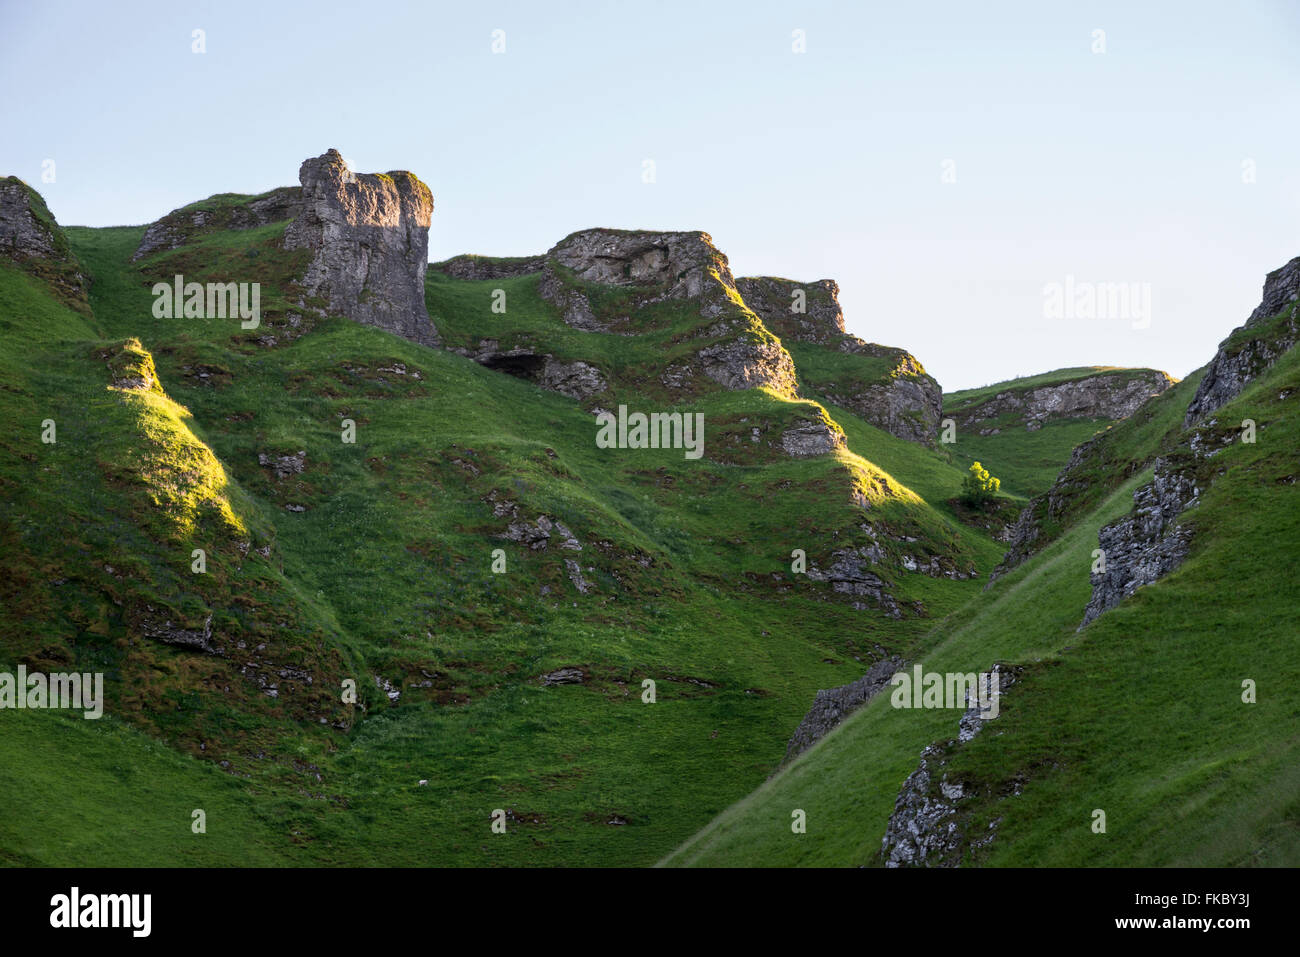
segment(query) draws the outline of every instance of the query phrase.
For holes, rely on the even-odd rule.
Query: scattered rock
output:
[[[300,474],[304,471],[306,462],[306,450],[301,450],[296,453],[287,455],[282,455],[259,453],[258,458],[259,465],[272,471],[278,480],[282,481],[296,474]]]
[[[540,676],[544,687],[571,684],[582,684],[586,678],[585,673],[578,667],[565,667]]]

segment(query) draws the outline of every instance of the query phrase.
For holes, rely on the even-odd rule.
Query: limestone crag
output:
[[[865,342],[856,336],[846,335],[839,344],[839,351],[874,358],[886,358],[894,364],[883,378],[854,381],[844,380],[822,385],[820,389],[828,401],[846,408],[871,424],[900,438],[923,444],[933,444],[942,413],[942,391],[937,381],[927,374],[915,357],[903,350]]]
[[[783,339],[836,346],[845,333],[843,313],[838,299],[839,287],[834,280],[826,279],[805,283],[773,277],[741,277],[734,283],[745,302],[763,321],[765,325]]]
[[[66,298],[73,300],[79,307],[84,305],[88,286],[87,279],[66,238],[40,195],[19,178],[12,176],[0,180],[0,253],[52,282]]]
[[[762,387],[767,387],[784,394],[791,395],[795,393],[795,373],[792,359],[778,341],[757,341],[743,334],[740,338],[705,348],[698,353],[699,369],[707,378],[729,390],[739,390]]]
[[[1181,565],[1190,550],[1192,532],[1190,527],[1176,522],[1180,514],[1197,503],[1201,490],[1193,470],[1185,466],[1176,466],[1168,459],[1158,459],[1155,468],[1153,481],[1134,492],[1134,509],[1130,514],[1099,530],[1098,540],[1104,559],[1104,571],[1091,574],[1092,594],[1085,610],[1082,627],[1122,601],[1142,586],[1153,583]]]
[[[788,396],[796,393],[795,367],[788,353],[740,299],[726,258],[707,234],[699,231],[665,232],[590,229],[569,235],[548,251],[538,288],[541,296],[555,305],[566,324],[585,331],[632,334],[644,331],[642,309],[673,299],[698,303],[699,327],[689,333],[689,341],[701,342],[693,360],[672,364],[660,377],[661,384],[674,391],[686,391],[707,381],[731,390],[766,387]],[[627,292],[622,306],[611,314],[596,310],[587,291],[593,285],[618,287]]]
[[[208,230],[246,230],[294,219],[302,210],[301,188],[297,187],[283,187],[244,202],[222,202],[239,198],[229,194],[215,196],[203,203],[175,210],[148,226],[132,258],[133,262],[157,252],[179,248],[199,233]]]
[[[33,190],[15,176],[0,181],[0,250],[13,257],[54,259],[60,257],[55,231],[57,227],[52,224],[48,212],[36,206],[39,199]]]
[[[1190,426],[1237,396],[1248,384],[1300,340],[1300,322],[1296,315],[1296,304],[1300,296],[1300,256],[1266,276],[1262,299],[1247,321],[1222,343],[1208,367],[1188,408],[1185,423]],[[1278,323],[1267,322],[1280,314],[1286,314]]]
[[[906,440],[927,444],[933,442],[942,413],[942,389],[913,356],[901,349],[878,345],[845,333],[843,312],[838,299],[839,285],[830,278],[806,283],[774,277],[742,277],[735,285],[749,307],[784,341],[809,343],[874,360],[882,358],[891,364],[883,376],[865,363],[862,376],[840,375],[830,380],[812,381],[807,384],[830,402],[845,407],[874,426]]]
[[[792,457],[801,457],[828,454],[844,447],[844,435],[832,427],[828,421],[820,420],[805,420],[782,433],[781,442],[783,451]]]
[[[646,292],[648,298],[640,302],[702,297],[713,279],[734,289],[735,284],[725,257],[713,244],[708,234],[698,231],[664,232],[615,230],[596,228],[573,233],[556,244],[547,254],[547,259],[569,269],[581,282],[634,287]]]
[[[303,162],[300,171],[302,210],[285,231],[285,249],[307,248],[314,254],[302,281],[306,294],[325,298],[329,312],[388,331],[423,345],[436,345],[439,339],[424,302],[424,282],[427,265],[428,230],[434,202],[429,188],[410,172],[398,171],[382,174],[355,174],[335,149]]]
[[[1125,370],[1120,373],[1105,373],[1055,384],[1028,389],[1010,388],[974,405],[958,408],[950,412],[959,429],[973,429],[982,435],[995,434],[1006,426],[1006,417],[1034,432],[1049,420],[1086,418],[1119,420],[1127,417],[1151,397],[1164,391],[1174,384],[1174,380],[1165,373],[1154,370]]]

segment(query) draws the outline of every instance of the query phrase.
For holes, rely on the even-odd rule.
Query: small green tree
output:
[[[968,474],[962,484],[962,499],[972,506],[981,507],[992,501],[1000,489],[1000,479],[992,476],[987,469],[983,468],[980,462],[976,461],[970,467]]]

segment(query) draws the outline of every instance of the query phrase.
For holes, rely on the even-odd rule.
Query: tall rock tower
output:
[[[355,174],[336,150],[331,149],[321,156],[304,161],[300,168],[301,210],[285,232],[285,249],[308,248],[315,253],[302,282],[309,294],[325,297],[330,311],[429,346],[438,344],[438,332],[429,318],[424,299],[424,279],[427,266],[428,230],[434,203],[430,188],[408,171],[396,171],[383,174]]]

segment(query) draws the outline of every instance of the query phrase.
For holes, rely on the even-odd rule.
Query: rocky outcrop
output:
[[[1187,553],[1186,532],[1172,523],[1175,516],[1195,502],[1197,483],[1193,476],[1208,474],[1200,465],[1237,434],[1235,429],[1218,429],[1212,419],[1182,439],[1177,427],[1160,442],[1166,459],[1157,461],[1155,481],[1135,493],[1136,512],[1103,530],[1100,545],[1107,553],[1107,575],[1094,577],[1094,593],[1085,614],[1085,624],[1142,585],[1152,582],[1178,566]],[[1300,339],[1293,308],[1300,297],[1300,261],[1298,257],[1267,277],[1261,302],[1246,322],[1223,342],[1199,383],[1182,422],[1185,429],[1195,426],[1234,397]],[[1130,423],[1123,423],[1078,446],[1048,492],[1030,501],[1014,527],[1008,552],[990,577],[990,582],[1021,563],[1082,512],[1083,508],[1148,465],[1152,458],[1136,458],[1116,452]],[[1154,404],[1134,417],[1137,422],[1158,406]]]
[[[865,342],[855,336],[844,336],[838,347],[839,351],[879,359],[886,359],[893,363],[886,374],[874,379],[843,378],[814,386],[829,402],[846,408],[870,424],[900,438],[923,444],[933,444],[941,417],[943,396],[941,388],[912,355],[903,350]]]
[[[809,343],[874,360],[886,359],[891,365],[882,376],[876,364],[863,363],[863,375],[840,374],[832,379],[811,379],[805,374],[806,384],[829,402],[840,405],[871,424],[898,437],[925,444],[932,443],[941,417],[942,390],[916,359],[904,350],[869,343],[844,331],[843,311],[838,300],[839,285],[830,279],[804,283],[773,277],[737,278],[735,285],[745,302],[781,340]]]
[[[826,420],[804,422],[784,431],[781,436],[782,450],[792,457],[804,457],[831,453],[845,444],[843,434],[833,429]]]
[[[470,254],[463,254],[439,263],[429,265],[430,269],[460,280],[485,280],[515,278],[542,272],[546,259],[544,255],[528,257],[489,257]]]
[[[17,177],[12,176],[0,181],[0,250],[14,258],[31,258],[56,259],[63,255],[58,239],[58,228],[38,194]]]
[[[301,450],[295,453],[284,455],[273,453],[258,453],[258,460],[259,466],[273,473],[277,479],[282,481],[304,472],[306,465],[306,450]]]
[[[220,194],[200,203],[175,210],[148,226],[132,258],[135,262],[154,253],[177,248],[187,243],[199,233],[216,230],[247,230],[294,219],[302,211],[302,190],[298,187],[284,187],[239,203],[241,198],[233,194]]]
[[[1100,529],[1098,539],[1104,562],[1104,571],[1091,574],[1092,595],[1086,608],[1081,628],[1122,601],[1142,586],[1153,583],[1181,565],[1190,550],[1191,528],[1176,522],[1181,513],[1197,504],[1201,489],[1193,469],[1187,463],[1176,467],[1168,458],[1156,461],[1153,481],[1134,492],[1134,509],[1130,514]]]
[[[148,637],[163,643],[215,655],[218,651],[213,647],[212,616],[209,612],[202,627],[191,629],[175,624],[169,619],[158,620],[160,616],[154,615],[142,617],[139,622],[141,633]]]
[[[39,193],[17,177],[11,176],[0,180],[0,253],[52,283],[65,298],[72,300],[79,306],[85,306],[87,279],[66,238]]]
[[[783,763],[787,763],[807,749],[888,685],[892,676],[904,667],[902,659],[894,656],[876,663],[862,678],[851,683],[831,689],[818,690],[813,704],[790,739]]]
[[[550,687],[571,684],[582,684],[586,676],[582,669],[575,667],[564,667],[542,675],[540,679],[543,686]]]
[[[631,287],[644,292],[646,297],[636,305],[668,299],[701,298],[717,282],[735,289],[726,258],[713,244],[708,234],[698,231],[667,232],[611,230],[597,228],[574,233],[564,238],[547,253],[547,259],[567,269],[581,282]]]
[[[764,341],[749,335],[743,335],[739,338],[706,348],[698,353],[699,369],[707,378],[729,390],[740,390],[763,387],[788,395],[795,393],[795,374],[793,362],[788,353],[777,341]]]
[[[597,366],[580,360],[566,361],[532,348],[501,349],[497,339],[484,339],[479,342],[477,350],[457,349],[449,350],[473,360],[489,368],[532,382],[542,388],[562,394],[582,401],[604,392],[609,388],[604,374]]]
[[[806,575],[809,580],[829,583],[832,591],[851,596],[869,598],[892,618],[901,618],[902,612],[897,602],[889,592],[889,583],[869,569],[882,559],[882,553],[878,545],[842,548],[833,551],[827,568],[823,570],[810,562]],[[854,608],[867,607],[855,602]]]
[[[673,364],[659,379],[668,389],[687,391],[705,380],[732,390],[766,387],[787,395],[796,394],[795,368],[789,354],[741,301],[725,255],[714,246],[708,234],[699,231],[665,232],[589,229],[565,237],[548,252],[538,288],[541,296],[555,305],[566,324],[585,331],[630,334],[642,332],[642,309],[674,299],[695,305],[701,323],[687,335],[687,341],[701,343],[692,360]],[[619,287],[625,291],[617,307],[595,308],[587,291],[591,285]]]
[[[285,232],[285,249],[307,248],[313,255],[302,282],[307,295],[325,298],[329,311],[425,345],[436,345],[439,339],[425,307],[424,282],[427,265],[428,230],[434,202],[429,188],[410,172],[398,171],[382,174],[357,174],[351,171],[338,152],[332,149],[320,157],[304,161],[300,169],[302,208]]]
[[[1165,373],[1155,370],[1124,370],[1114,373],[1104,373],[1054,384],[1028,388],[1009,388],[975,404],[950,409],[949,413],[959,428],[976,430],[982,435],[995,434],[1008,426],[1008,418],[1016,425],[1023,425],[1028,431],[1037,431],[1046,421],[1061,419],[1105,419],[1118,420],[1126,418],[1150,398],[1163,392],[1176,382]]]
[[[977,703],[970,702],[959,723],[958,738],[923,748],[919,765],[904,782],[882,839],[880,859],[888,869],[906,866],[954,867],[959,865],[967,849],[987,845],[994,837],[993,827],[984,835],[968,835],[963,827],[960,811],[962,805],[973,797],[975,792],[969,785],[950,779],[945,769],[955,750],[978,734],[987,722]],[[1002,694],[1018,679],[1021,669],[995,664],[991,670],[998,677],[998,693]],[[1021,784],[1016,780],[1010,793],[1021,794]]]
[[[805,283],[773,277],[741,277],[734,282],[745,302],[763,321],[765,325],[784,340],[807,342],[836,346],[845,333],[843,313],[838,300],[839,286],[834,280],[826,279]]]
[[[1266,276],[1261,302],[1245,323],[1222,343],[1210,364],[1187,411],[1185,424],[1189,426],[1202,419],[1238,395],[1255,378],[1300,340],[1300,322],[1297,318],[1296,302],[1300,297],[1300,256]],[[1279,322],[1268,322],[1280,314],[1285,314]]]

